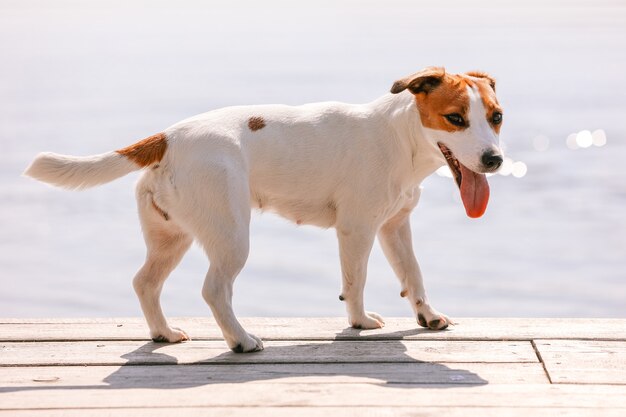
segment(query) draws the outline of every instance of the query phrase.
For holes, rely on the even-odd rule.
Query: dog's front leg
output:
[[[349,322],[353,328],[367,329],[380,328],[384,326],[384,322],[381,316],[375,313],[364,311],[363,293],[366,280],[367,264],[375,236],[375,232],[366,228],[352,227],[337,227],[342,275],[342,292],[339,299],[346,302]]]
[[[419,325],[435,330],[442,330],[452,323],[448,317],[436,311],[428,301],[423,283],[421,271],[413,251],[409,217],[412,207],[403,210],[384,224],[377,233],[382,249],[400,281],[402,286],[401,297],[407,297],[416,315]]]

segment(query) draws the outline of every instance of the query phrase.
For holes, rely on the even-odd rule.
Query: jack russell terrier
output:
[[[426,295],[422,276],[412,248],[410,213],[419,201],[421,181],[447,163],[458,186],[467,215],[475,219],[485,213],[490,193],[485,174],[497,171],[503,160],[498,139],[503,115],[495,95],[495,80],[485,73],[448,74],[440,67],[429,67],[395,82],[390,93],[370,103],[357,105],[334,102],[315,103],[295,107],[283,105],[260,105],[223,108],[190,118],[123,149],[93,156],[80,157],[40,153],[24,173],[28,176],[67,189],[81,189],[106,183],[137,170],[145,170],[137,185],[138,211],[147,248],[146,262],[132,281],[154,341],[178,342],[190,339],[183,330],[169,326],[159,304],[162,285],[195,239],[202,245],[211,263],[201,290],[229,347],[237,353],[263,350],[262,340],[244,330],[232,310],[233,283],[248,258],[251,207],[275,212],[296,223],[337,229],[342,275],[341,301],[345,301],[350,325],[361,329],[381,328],[384,324],[382,316],[364,309],[363,296],[368,258],[376,236],[402,286],[400,295],[408,299],[420,326],[435,330],[445,329],[452,321],[432,307]]]

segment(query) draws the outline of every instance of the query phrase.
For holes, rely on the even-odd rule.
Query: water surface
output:
[[[421,202],[411,218],[416,251],[423,270],[430,299],[437,308],[453,316],[553,316],[626,317],[626,123],[626,7],[618,1],[527,1],[510,8],[498,2],[446,2],[446,8],[411,1],[347,2],[316,1],[306,8],[299,2],[219,2],[67,1],[5,1],[0,4],[0,263],[0,316],[101,316],[141,314],[130,283],[145,254],[136,214],[133,187],[137,173],[99,188],[80,192],[61,191],[19,176],[36,152],[45,151],[85,155],[121,148],[193,114],[233,104],[278,103],[294,104],[330,100],[366,103],[387,92],[394,80],[428,65],[445,65],[451,72],[482,69],[498,78],[498,96],[506,112],[502,135],[509,158],[525,163],[528,172],[522,177],[496,175],[490,178],[492,196],[486,216],[476,221],[466,217],[455,186],[449,178],[435,175],[426,180]],[[253,217],[250,259],[236,283],[235,308],[239,315],[344,315],[344,306],[337,300],[341,279],[334,231],[295,226],[268,213]],[[209,315],[199,292],[208,264],[200,248],[192,249],[164,287],[163,304],[168,315]],[[399,296],[400,287],[377,244],[370,258],[366,307],[385,315],[410,315],[410,307]],[[600,129],[606,137],[605,145],[570,150],[566,142],[569,135]],[[578,136],[586,147],[587,132]]]

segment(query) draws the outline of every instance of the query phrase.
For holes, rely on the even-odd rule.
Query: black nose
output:
[[[495,152],[491,150],[484,153],[481,158],[482,162],[486,169],[493,171],[497,170],[501,165],[503,163],[503,159],[501,155],[495,153]]]

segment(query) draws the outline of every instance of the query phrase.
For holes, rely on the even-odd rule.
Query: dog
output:
[[[24,173],[28,176],[62,188],[81,189],[106,183],[134,171],[144,170],[136,189],[139,216],[147,248],[146,261],[132,282],[154,341],[178,342],[190,339],[184,331],[169,325],[160,308],[161,286],[195,239],[203,248],[211,263],[201,290],[230,349],[239,353],[263,350],[262,340],[244,330],[232,310],[233,283],[248,258],[251,208],[272,211],[294,222],[337,229],[342,277],[341,301],[345,301],[350,326],[369,330],[385,326],[382,316],[365,310],[363,300],[368,258],[376,236],[402,287],[400,295],[408,299],[419,325],[434,330],[445,329],[452,321],[432,307],[426,295],[420,268],[413,252],[409,215],[419,201],[422,180],[447,163],[457,184],[468,217],[480,217],[486,210],[490,192],[485,174],[497,171],[503,161],[499,138],[503,115],[496,96],[494,78],[483,72],[451,74],[440,67],[429,67],[395,82],[389,93],[369,103],[356,105],[333,102],[316,103],[299,106],[263,105],[230,107],[211,111],[185,120],[123,149],[83,158],[41,152]]]

